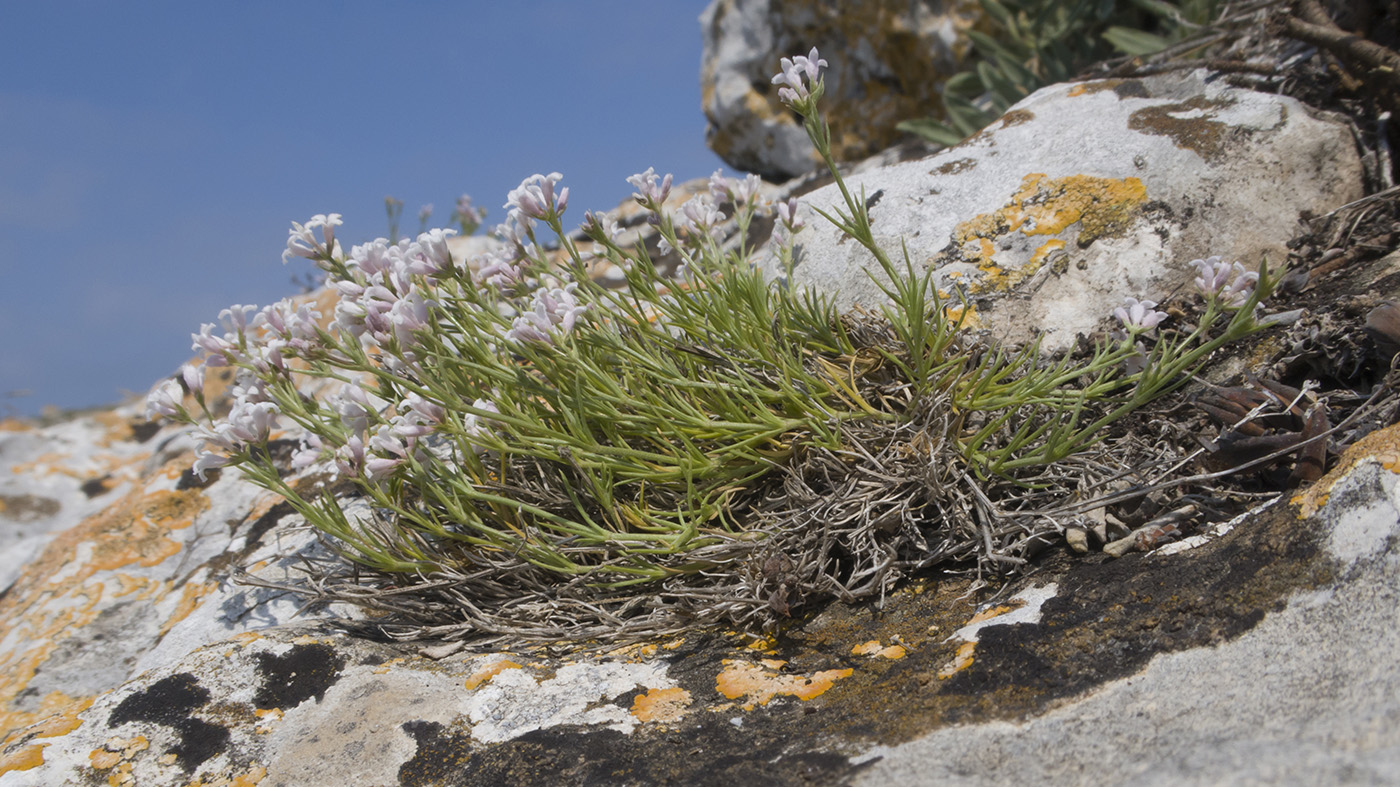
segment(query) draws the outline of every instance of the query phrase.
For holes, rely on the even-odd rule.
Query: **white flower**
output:
[[[464,415],[463,424],[465,433],[470,437],[479,438],[489,433],[488,429],[482,424],[482,420],[489,420],[472,413]],[[474,409],[495,413],[499,412],[497,406],[491,401],[479,398],[472,403]]]
[[[785,202],[777,203],[776,210],[777,216],[782,225],[787,228],[789,234],[796,234],[805,226],[805,222],[798,213],[798,201],[794,198],[790,198]]]
[[[781,101],[793,105],[803,102],[810,98],[809,83],[815,86],[820,76],[820,68],[828,65],[826,61],[820,58],[817,48],[813,47],[807,57],[797,56],[791,59],[782,58],[780,62],[781,72],[772,78],[772,84],[782,85],[778,94]]]
[[[180,372],[187,390],[196,396],[201,396],[205,381],[205,367],[201,364],[186,364],[181,367]]]
[[[625,180],[638,190],[633,196],[636,201],[643,206],[659,209],[670,193],[673,177],[669,172],[658,184],[658,178],[653,168],[649,167],[645,172],[632,175]]]
[[[1152,330],[1169,316],[1166,312],[1154,311],[1156,301],[1147,300],[1139,301],[1132,297],[1126,297],[1125,306],[1115,309],[1113,315],[1119,319],[1130,333],[1137,333]]]
[[[1226,264],[1220,256],[1212,256],[1205,259],[1192,260],[1189,264],[1195,267],[1200,275],[1193,281],[1208,299],[1218,299],[1223,305],[1233,308],[1240,308],[1248,300],[1259,280],[1258,273],[1248,271],[1238,262]]]
[[[515,319],[505,338],[516,343],[532,342],[554,344],[554,336],[570,333],[580,317],[587,311],[587,306],[579,303],[574,294],[577,285],[574,281],[562,288],[541,287],[535,291],[533,308]]]
[[[569,191],[567,187],[561,190],[556,198],[555,187],[563,175],[555,171],[546,176],[537,174],[527,178],[515,189],[508,193],[508,200],[504,207],[512,210],[517,209],[527,216],[545,222],[564,214],[567,204]]]
[[[724,216],[710,198],[706,195],[697,195],[682,205],[681,212],[685,219],[682,225],[695,236],[708,235],[716,226],[724,220]]]
[[[183,411],[182,405],[184,392],[177,380],[170,378],[162,381],[152,388],[146,399],[146,416],[148,420],[154,420],[158,415],[170,418],[180,418]]]
[[[447,243],[448,238],[457,235],[456,230],[439,228],[420,234],[414,243],[409,246],[404,255],[407,271],[412,274],[434,277],[451,268],[452,258]]]
[[[335,244],[334,227],[343,223],[340,214],[316,214],[305,226],[294,222],[289,233],[287,248],[283,255],[284,264],[290,261],[292,257],[301,257],[317,261],[328,261],[335,253]],[[317,228],[322,231],[323,241],[317,241],[314,232]]]

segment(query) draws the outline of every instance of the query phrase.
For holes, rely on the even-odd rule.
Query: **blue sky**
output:
[[[33,415],[46,405],[73,408],[118,401],[124,391],[142,393],[191,355],[189,334],[231,303],[265,304],[298,291],[291,278],[311,269],[280,262],[290,224],[318,213],[343,213],[339,235],[352,243],[386,234],[385,195],[405,201],[403,227],[414,232],[419,205],[435,205],[435,224],[445,225],[456,197],[465,192],[488,209],[487,224],[501,221],[506,192],[531,173],[561,171],[571,194],[568,218],[577,225],[586,209],[611,209],[631,192],[624,178],[651,165],[685,179],[707,175],[722,164],[705,146],[699,87],[702,0],[549,2],[64,2],[6,3],[0,38],[0,327],[0,415]]]

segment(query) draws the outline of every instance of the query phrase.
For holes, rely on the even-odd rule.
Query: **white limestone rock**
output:
[[[877,241],[899,261],[902,241],[916,270],[935,269],[940,287],[950,293],[963,289],[976,307],[970,323],[1015,343],[1043,333],[1047,350],[1070,346],[1078,333],[1088,333],[1129,296],[1162,302],[1196,274],[1187,261],[1217,254],[1255,268],[1264,258],[1281,263],[1301,215],[1325,213],[1362,195],[1361,164],[1347,124],[1289,98],[1233,88],[1203,72],[1139,79],[1052,85],[1024,99],[987,130],[929,158],[852,173],[847,186],[867,199]],[[878,308],[886,298],[866,272],[874,258],[809,209],[833,210],[845,206],[834,184],[805,195],[810,227],[798,236],[795,282],[835,293],[839,308]]]

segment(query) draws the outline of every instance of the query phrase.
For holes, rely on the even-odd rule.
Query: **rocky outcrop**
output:
[[[708,120],[707,143],[715,153],[736,169],[757,173],[771,180],[783,180],[807,173],[819,164],[796,116],[780,104],[771,79],[781,58],[817,46],[834,63],[826,78],[825,103],[833,129],[833,151],[839,160],[858,160],[889,147],[902,136],[895,124],[912,118],[941,115],[941,84],[956,72],[971,46],[962,32],[976,23],[982,13],[977,3],[958,0],[842,0],[838,2],[775,2],[771,0],[716,0],[703,12],[702,105]]]
[[[279,586],[298,583],[305,563],[336,559],[285,502],[227,472],[202,481],[191,473],[193,441],[187,427],[148,425],[135,404],[42,427],[8,421],[0,430],[0,533],[8,570],[0,608],[0,786],[62,784],[217,785],[627,783],[999,783],[1010,780],[1345,782],[1385,780],[1400,766],[1400,723],[1387,699],[1400,689],[1400,664],[1388,656],[1400,643],[1400,567],[1390,553],[1400,533],[1400,430],[1391,411],[1348,426],[1348,448],[1325,477],[1295,495],[1253,495],[1248,513],[1209,521],[1187,540],[1118,559],[1048,548],[1034,572],[991,594],[973,575],[918,576],[877,605],[834,604],[788,625],[779,636],[752,642],[718,630],[620,647],[500,641],[470,649],[457,644],[388,642],[354,634],[344,621],[367,618],[354,607],[309,606]],[[1291,100],[1231,90],[1196,76],[1059,86],[1034,95],[984,135],[928,161],[866,167],[854,175],[887,242],[905,236],[915,264],[930,264],[972,294],[979,324],[1010,336],[1017,325],[1065,338],[1098,327],[1123,294],[1164,295],[1187,273],[1175,264],[1211,252],[1252,260],[1290,238],[1301,211],[1327,212],[1360,193],[1358,170],[1344,126]],[[1400,255],[1314,271],[1311,293],[1274,307],[1311,309],[1360,336],[1367,308],[1400,297]],[[869,306],[861,256],[811,219],[797,275]],[[1240,364],[1292,353],[1288,338],[1274,334],[1224,360]],[[830,192],[815,191],[812,203],[832,205]]]
[[[143,484],[115,499],[110,511],[59,536],[1,601],[6,736],[0,756],[0,785],[94,784],[235,785],[618,783],[925,783],[930,775],[959,784],[1000,783],[1013,774],[1060,781],[1090,774],[1108,781],[1246,780],[1338,783],[1381,780],[1397,766],[1400,731],[1388,699],[1400,684],[1400,667],[1388,657],[1400,631],[1400,572],[1389,546],[1400,534],[1400,427],[1367,437],[1305,495],[1273,501],[1184,544],[1107,563],[1052,556],[1037,574],[979,609],[969,579],[924,580],[896,592],[881,608],[834,606],[776,639],[745,644],[713,631],[605,652],[563,654],[527,645],[487,654],[359,639],[295,615],[296,604],[227,583],[229,562],[262,560],[306,548],[292,518],[233,478],[181,488],[180,460],[147,464]]]
[[[1323,214],[1361,196],[1361,163],[1345,120],[1319,113],[1290,98],[1230,87],[1203,71],[1159,77],[1063,84],[1038,90],[973,139],[924,159],[852,173],[847,185],[866,196],[877,241],[890,250],[905,243],[915,270],[935,269],[941,289],[954,298],[960,290],[974,305],[969,324],[1015,342],[1043,334],[1047,350],[1067,347],[1130,296],[1162,301],[1196,274],[1185,262],[1215,254],[1256,267],[1263,258],[1281,264],[1302,217]],[[886,298],[867,271],[873,259],[814,213],[799,240],[794,282],[832,291],[841,307],[877,308]],[[838,189],[830,185],[803,197],[812,210],[844,207]]]

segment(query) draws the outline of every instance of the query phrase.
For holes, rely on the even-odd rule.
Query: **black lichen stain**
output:
[[[483,744],[435,726],[405,727],[420,743],[410,784],[476,785],[573,784],[845,784],[857,772],[850,759],[875,745],[905,742],[949,725],[1022,718],[1141,670],[1157,654],[1218,644],[1246,633],[1297,589],[1322,586],[1333,579],[1335,568],[1319,553],[1318,536],[1287,507],[1280,507],[1189,553],[1167,557],[1132,555],[1116,560],[1075,556],[1064,547],[1047,552],[1036,575],[1004,589],[1008,596],[1028,584],[1058,583],[1060,591],[1042,605],[1040,623],[984,627],[971,665],[947,678],[938,677],[961,643],[948,637],[975,613],[978,596],[967,576],[931,575],[891,595],[883,604],[831,605],[817,615],[788,625],[764,657],[786,661],[785,671],[794,674],[850,667],[854,674],[807,702],[781,696],[751,711],[700,709],[674,725],[641,724],[630,734],[580,727],[556,727],[497,744]],[[715,678],[727,660],[757,658],[737,643],[715,634],[696,634],[668,655],[670,677],[705,705],[717,701]],[[855,655],[852,646],[871,641],[905,644],[908,653],[898,660]]]
[[[728,715],[707,714],[705,719],[676,732],[624,734],[616,731],[563,727],[537,731],[483,750],[458,777],[438,782],[445,785],[534,785],[544,783],[581,785],[652,784],[683,785],[755,784],[774,785],[846,784],[859,767],[851,764],[848,755],[813,747],[810,734],[805,739],[791,737],[786,725],[776,724],[738,727],[728,722]],[[750,721],[763,715],[748,715]]]
[[[79,488],[89,500],[90,499],[106,493],[113,487],[114,481],[110,475],[103,475],[103,476],[87,480]]]
[[[319,702],[327,689],[336,683],[345,664],[344,658],[336,653],[334,649],[324,644],[296,644],[284,655],[257,653],[260,683],[253,697],[257,709],[285,709],[294,707],[313,697]]]
[[[1169,137],[1178,148],[1193,151],[1207,161],[1218,159],[1223,154],[1229,126],[1221,121],[1211,119],[1215,111],[1229,106],[1235,102],[1225,99],[1209,99],[1202,96],[1197,96],[1182,102],[1145,107],[1134,112],[1130,116],[1128,125],[1130,129],[1148,134]],[[1183,114],[1191,114],[1191,117],[1178,117]]]
[[[137,419],[128,423],[131,430],[133,439],[138,443],[144,443],[150,439],[162,429],[164,424],[160,421],[149,421],[142,419]]]
[[[426,787],[438,785],[460,784],[472,755],[469,735],[451,730],[438,722],[412,721],[403,724],[401,728],[416,741],[415,755],[400,767],[398,776],[400,787]]]
[[[987,627],[981,632],[971,666],[932,686],[947,701],[959,696],[979,701],[962,708],[948,708],[941,717],[947,722],[987,719],[985,699],[994,699],[1003,711],[1037,712],[1056,700],[1080,694],[1106,682],[1135,674],[1159,653],[1216,645],[1244,634],[1258,624],[1268,611],[1279,608],[1290,591],[1331,581],[1332,567],[1319,558],[1315,535],[1302,528],[1291,510],[1281,507],[1218,542],[1189,554],[1166,558],[1132,555],[1113,561],[1075,564],[1058,579],[1058,593],[1042,605],[1040,623]]]
[[[210,700],[210,691],[199,685],[196,676],[188,673],[181,673],[159,680],[146,689],[127,697],[114,709],[108,720],[108,726],[113,727],[129,722],[146,722],[170,727],[179,735],[179,741],[168,750],[177,756],[176,762],[187,774],[212,757],[226,750],[229,746],[230,736],[229,730],[191,715]]]
[[[1151,98],[1150,94],[1143,82],[1136,80],[1109,80],[1113,83],[1111,87],[1117,97],[1121,100],[1129,98]]]

